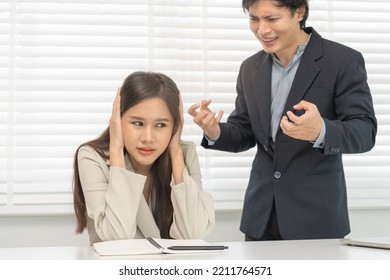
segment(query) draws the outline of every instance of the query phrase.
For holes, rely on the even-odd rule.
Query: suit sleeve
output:
[[[124,169],[112,166],[110,169],[101,157],[90,147],[83,147],[79,149],[78,158],[79,172],[87,209],[87,214],[94,222],[95,231],[101,240],[131,239],[135,236],[137,227],[136,222],[136,217],[141,198],[146,177],[136,174]]]
[[[334,100],[335,112],[337,117],[334,121],[324,118],[326,128],[325,145],[324,154],[351,153],[360,153],[369,151],[374,146],[377,129],[377,122],[374,111],[372,98],[369,87],[367,83],[367,76],[363,56],[358,52],[353,51],[343,59],[338,77],[336,90]]]
[[[173,216],[173,223],[170,230],[171,237],[177,239],[191,239],[204,238],[213,228],[215,224],[215,216],[213,204],[213,201],[210,195],[202,190],[201,175],[199,163],[196,151],[196,145],[192,144],[182,148],[185,155],[186,168],[184,170],[184,182],[173,186],[173,179],[171,185],[172,189],[171,193],[171,197],[174,211]]]

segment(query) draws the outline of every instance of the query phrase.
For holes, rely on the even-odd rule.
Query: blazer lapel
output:
[[[153,237],[160,238],[160,232],[158,227],[155,221],[151,210],[144,197],[142,196],[138,210],[136,218],[137,222],[137,226],[139,230],[140,230],[144,237]],[[125,158],[125,162],[127,170],[134,172],[134,170],[128,157],[126,154]]]
[[[149,207],[145,199],[141,199],[137,215],[137,225],[139,229],[145,237],[153,237],[160,238],[160,232],[158,227],[155,221],[150,208]]]
[[[321,36],[313,30],[311,32],[312,34],[309,42],[301,59],[301,61],[295,76],[288,98],[287,98],[283,114],[284,116],[288,110],[292,110],[292,107],[301,101],[304,97],[310,86],[320,71],[320,70],[316,62],[322,55]]]
[[[260,123],[263,130],[262,135],[264,135],[267,142],[270,138],[270,122],[271,114],[270,116],[271,96],[271,83],[272,63],[272,59],[269,54],[265,54],[264,58],[259,60],[256,64],[258,71],[254,73],[253,77],[254,85],[254,94],[257,105],[258,106],[259,118]]]

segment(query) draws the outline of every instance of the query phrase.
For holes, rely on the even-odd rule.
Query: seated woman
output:
[[[74,206],[77,219],[77,233],[82,233],[86,227],[89,235],[90,244],[101,241],[152,237],[180,239],[204,238],[215,225],[215,216],[212,197],[202,190],[201,175],[195,143],[180,140],[183,127],[183,109],[179,91],[173,80],[161,73],[145,72],[135,72],[126,78],[114,101],[109,127],[96,139],[83,144],[76,151],[74,162]]]

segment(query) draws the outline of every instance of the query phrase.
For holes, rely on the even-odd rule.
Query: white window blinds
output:
[[[185,109],[204,98],[212,98],[212,109],[225,111],[224,121],[233,108],[235,96],[235,84],[240,62],[262,48],[249,30],[247,15],[241,10],[241,0],[131,0],[11,1],[2,0],[0,4],[0,214],[72,213],[72,175],[73,155],[78,145],[97,136],[107,127],[116,90],[128,74],[136,70],[162,71],[176,81],[182,93]],[[390,207],[390,80],[388,76],[390,72],[390,20],[388,16],[390,9],[389,1],[331,1],[311,0],[308,26],[312,26],[325,37],[348,45],[362,52],[366,60],[370,86],[373,94],[379,127],[376,147],[370,153],[344,156],[350,207]],[[237,154],[205,150],[199,146],[198,151],[202,168],[204,188],[214,196],[216,209],[240,209],[242,202],[255,149]],[[202,133],[186,113],[183,138],[200,144]]]
[[[390,97],[389,93],[390,85],[389,75],[390,71],[390,20],[388,16],[390,11],[390,2],[386,0],[380,1],[348,1],[310,1],[313,7],[318,5],[318,14],[322,16],[317,19],[312,11],[313,25],[319,23],[319,31],[323,32],[324,36],[352,47],[362,52],[365,59],[368,76],[368,80],[374,100],[374,105],[379,126],[376,145],[373,150],[368,153],[343,156],[347,181],[350,207],[359,207],[363,208],[374,207],[390,207]]]

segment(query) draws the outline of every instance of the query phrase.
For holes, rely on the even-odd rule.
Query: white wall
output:
[[[84,245],[88,245],[88,238],[86,234],[78,235],[74,235],[75,223],[74,217],[70,215],[64,215],[60,216],[44,216],[40,217],[26,216],[0,217],[0,247],[18,247],[41,246],[63,246]],[[352,231],[350,237],[390,236],[390,209],[366,209],[364,210],[350,210],[350,215]],[[211,242],[224,241],[241,241],[245,238],[238,228],[241,215],[240,211],[221,211],[216,213],[216,226],[212,233],[208,236],[207,240]]]

